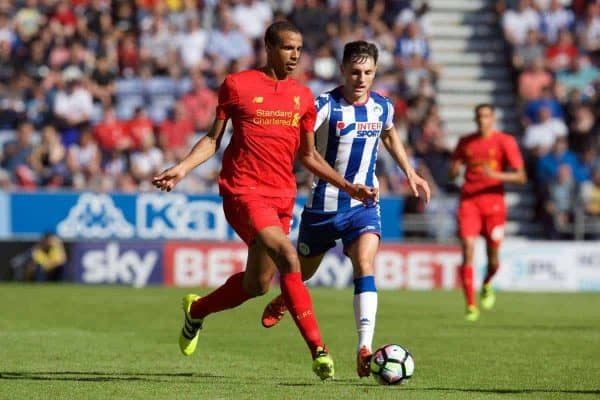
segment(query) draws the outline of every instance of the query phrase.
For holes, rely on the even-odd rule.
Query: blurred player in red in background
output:
[[[490,281],[499,268],[499,247],[503,238],[506,218],[506,208],[504,200],[504,183],[524,184],[526,180],[523,160],[516,141],[513,136],[494,130],[495,116],[493,105],[481,104],[475,107],[475,118],[478,128],[477,132],[461,138],[453,154],[450,175],[452,180],[460,174],[461,166],[465,166],[465,180],[462,187],[457,217],[462,250],[463,262],[461,268],[461,275],[467,306],[466,321],[476,321],[479,316],[479,311],[475,303],[473,276],[473,257],[475,240],[481,233],[486,241],[488,263],[481,293],[481,306],[485,309],[491,309],[495,302],[495,296]]]
[[[296,182],[292,170],[296,156],[311,172],[350,194],[354,198],[366,202],[376,199],[377,190],[350,183],[335,172],[316,150],[314,142],[316,112],[311,91],[288,76],[296,69],[302,47],[302,36],[294,25],[286,21],[273,23],[265,33],[267,65],[259,69],[228,75],[220,88],[216,117],[211,129],[181,162],[153,179],[154,186],[169,191],[191,170],[213,156],[218,148],[228,119],[232,119],[233,133],[230,143],[224,152],[219,184],[225,215],[230,224],[249,247],[246,271],[230,277],[225,284],[205,297],[185,295],[183,304],[185,319],[180,338],[180,348],[185,355],[191,355],[195,349],[204,318],[212,313],[235,307],[252,298],[266,293],[275,274],[279,270],[282,295],[313,356],[313,370],[322,380],[334,376],[333,361],[322,341],[309,293],[302,281],[298,256],[294,247],[288,237],[296,193]]]

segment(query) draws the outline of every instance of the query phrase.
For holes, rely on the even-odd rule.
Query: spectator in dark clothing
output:
[[[313,51],[320,47],[324,38],[323,32],[325,32],[329,19],[329,12],[322,3],[317,0],[306,0],[302,6],[294,10],[290,18],[292,22],[298,26],[303,27],[303,32],[304,46],[308,51]]]
[[[31,123],[26,121],[27,122],[21,122],[16,133],[16,140],[8,142],[4,146],[1,167],[14,174],[19,166],[28,166],[28,161],[33,149],[32,138],[35,129]]]
[[[17,281],[30,280],[34,280],[38,282],[51,281],[62,281],[64,277],[64,268],[67,261],[66,252],[62,240],[57,236],[48,232],[32,248],[10,260],[10,264],[13,269],[13,279]]]

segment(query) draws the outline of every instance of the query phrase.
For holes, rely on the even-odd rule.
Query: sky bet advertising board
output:
[[[219,287],[233,274],[244,270],[247,253],[247,247],[241,241],[187,241],[109,240],[105,241],[85,241],[72,243],[68,277],[73,277],[77,282],[91,284],[118,284],[136,287],[151,285],[162,285],[180,287]],[[498,290],[571,292],[576,291],[600,291],[600,251],[595,243],[533,242],[506,240],[501,251],[502,266],[493,284]],[[455,245],[395,244],[383,242],[374,261],[374,275],[378,289],[405,290],[455,289],[460,287],[458,268],[461,261],[460,248]],[[340,245],[326,254],[317,272],[309,282],[309,286],[320,286],[343,288],[352,286],[352,266],[350,260],[342,254]],[[476,281],[479,285],[485,272],[484,245],[482,241],[478,246],[476,257]]]
[[[77,282],[91,284],[118,284],[138,287],[160,284],[178,287],[219,287],[233,274],[244,270],[248,248],[242,242],[168,241],[111,241],[75,242],[71,248],[70,273]],[[380,289],[412,289],[416,290],[451,289],[458,287],[457,267],[461,259],[458,246],[428,245],[401,245],[383,243],[377,255],[374,265],[376,283]],[[308,284],[312,286],[323,286],[343,288],[352,286],[352,264],[342,253],[340,245],[326,254],[318,271]]]
[[[178,193],[144,193],[136,195],[125,194],[77,193],[13,193],[0,198],[0,205],[4,204],[5,216],[0,225],[0,236],[12,238],[35,237],[45,232],[55,232],[65,240],[80,240],[84,239],[101,240],[111,239],[126,240],[134,239],[155,240],[161,239],[178,240],[239,240],[228,224],[223,213],[221,197],[214,195],[195,196]],[[403,199],[393,198],[380,200],[384,240],[396,240],[402,238],[401,217],[403,206]],[[294,240],[297,235],[298,224],[305,199],[297,198],[291,236]]]

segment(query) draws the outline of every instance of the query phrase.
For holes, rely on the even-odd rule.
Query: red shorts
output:
[[[483,235],[489,245],[499,246],[504,236],[504,227],[506,220],[506,208],[503,195],[493,195],[481,195],[460,200],[457,217],[458,217],[459,235],[462,238]]]
[[[263,229],[270,226],[280,226],[286,235],[290,232],[293,214],[293,210],[295,202],[294,198],[286,197],[264,197],[259,195],[252,194],[248,195],[223,195],[223,207],[226,219],[243,241],[248,245],[252,243],[256,237],[257,233]]]

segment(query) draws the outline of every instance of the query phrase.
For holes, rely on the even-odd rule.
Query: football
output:
[[[377,382],[382,385],[390,385],[403,384],[413,375],[415,366],[413,358],[409,352],[401,346],[396,344],[386,344],[378,349],[373,353],[370,366],[372,374]]]

